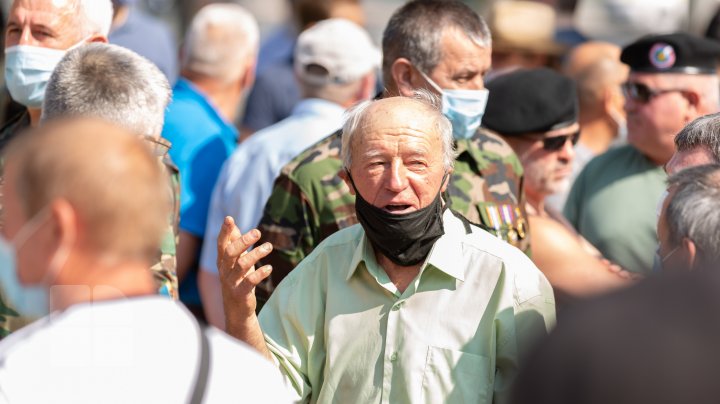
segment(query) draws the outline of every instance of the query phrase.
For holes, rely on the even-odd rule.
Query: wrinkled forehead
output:
[[[79,11],[78,0],[15,0],[12,5],[9,17],[9,20],[18,23],[40,24],[55,28],[60,24],[76,19]],[[74,25],[68,25],[65,29],[74,31],[80,29]]]

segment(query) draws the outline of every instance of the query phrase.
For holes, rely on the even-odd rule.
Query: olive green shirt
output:
[[[259,318],[268,346],[285,377],[296,392],[298,400],[317,402],[405,403],[504,402],[521,358],[537,337],[546,334],[555,321],[553,292],[545,277],[521,251],[478,227],[468,225],[446,210],[444,220],[445,235],[438,239],[416,278],[403,293],[399,292],[376,260],[373,250],[360,224],[343,229],[325,240],[280,284],[262,310]]]

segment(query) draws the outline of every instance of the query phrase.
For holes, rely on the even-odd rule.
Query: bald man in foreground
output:
[[[5,151],[5,191],[2,198],[6,211],[6,223],[0,238],[0,269],[16,273],[17,289],[49,304],[51,314],[16,332],[0,343],[0,401],[6,402],[143,402],[219,402],[242,391],[242,398],[248,402],[287,402],[279,373],[261,356],[217,330],[200,326],[188,311],[172,300],[156,295],[156,286],[147,268],[161,241],[169,208],[164,192],[166,175],[147,146],[132,133],[99,121],[78,120],[52,123],[17,137]],[[184,355],[157,355],[169,351]]]

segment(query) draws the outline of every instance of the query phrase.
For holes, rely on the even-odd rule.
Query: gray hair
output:
[[[676,136],[674,140],[678,152],[691,151],[697,148],[703,148],[711,153],[715,162],[720,163],[720,113],[713,113],[697,118],[685,126]]]
[[[111,0],[76,0],[70,5],[75,8],[75,12],[78,17],[82,17],[78,27],[81,31],[81,36],[86,37],[95,34],[99,34],[107,37],[110,31],[113,15],[113,6]]]
[[[423,105],[427,110],[433,120],[433,128],[439,134],[442,144],[443,162],[445,170],[451,169],[454,165],[455,159],[457,155],[454,146],[454,141],[452,133],[452,126],[450,122],[441,112],[441,99],[433,93],[424,89],[416,89],[412,97],[405,97],[415,100]],[[366,118],[368,107],[377,100],[367,100],[357,104],[348,110],[345,115],[345,122],[342,129],[342,136],[341,155],[344,167],[348,170],[352,162],[352,152],[353,140],[356,135],[363,130],[363,123]]]
[[[55,69],[48,83],[42,110],[42,121],[63,117],[90,117],[107,120],[140,135],[159,136],[163,128],[165,110],[170,100],[170,88],[166,77],[153,63],[141,56],[123,47],[108,44],[92,43],[80,47],[68,52]]]
[[[254,61],[258,52],[259,30],[256,20],[246,9],[236,4],[219,3],[205,6],[196,14],[187,32],[181,60],[181,64],[184,69],[209,77],[229,81],[237,79]]]
[[[720,164],[708,164],[689,168],[676,173],[668,179],[669,188],[675,192],[666,209],[666,221],[670,235],[669,242],[676,246],[680,244],[683,238],[687,238],[693,241],[699,252],[699,257],[703,263],[716,263],[720,258]]]
[[[383,75],[387,78],[391,77],[390,69],[394,61],[400,58],[406,58],[418,69],[424,73],[430,74],[440,62],[442,55],[440,43],[441,37],[445,29],[457,29],[464,33],[479,46],[486,48],[491,47],[491,33],[485,21],[468,6],[457,0],[430,0],[426,1],[413,1],[409,2],[395,12],[390,19],[384,32],[382,41],[383,59]]]

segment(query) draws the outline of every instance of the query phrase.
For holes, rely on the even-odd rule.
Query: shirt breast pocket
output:
[[[430,346],[428,350],[422,385],[422,401],[426,403],[490,403],[492,399],[492,388],[494,371],[490,370],[491,361],[485,356],[442,348]]]

